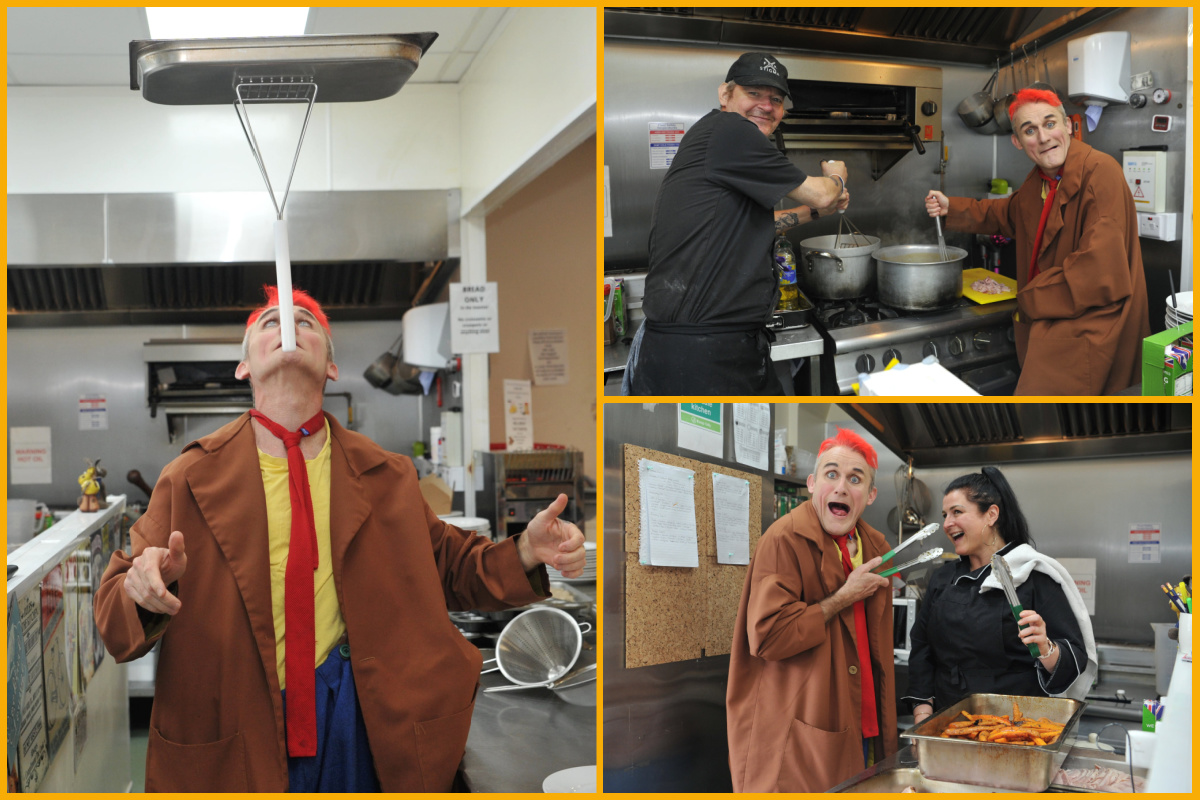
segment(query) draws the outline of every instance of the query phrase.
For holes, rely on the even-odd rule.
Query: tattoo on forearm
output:
[[[777,235],[783,232],[799,225],[800,222],[798,214],[794,212],[787,212],[778,217],[775,222],[775,228]]]

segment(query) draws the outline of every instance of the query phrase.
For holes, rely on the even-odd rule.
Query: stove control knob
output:
[[[932,101],[926,101],[922,104],[921,109],[922,113],[926,116],[932,116],[937,113],[938,107],[937,103]]]
[[[973,344],[975,349],[981,351],[987,351],[991,345],[991,333],[986,331],[976,332],[973,338]]]
[[[864,354],[859,356],[855,363],[856,373],[869,373],[874,370],[875,362],[874,357],[869,354]]]
[[[922,353],[924,357],[934,356],[933,357],[938,359],[938,348],[935,342],[931,341],[924,345]]]
[[[899,363],[903,363],[901,354],[898,350],[889,348],[883,355],[883,363],[885,366],[890,363],[894,359]]]
[[[963,355],[965,345],[961,337],[956,335],[957,336],[952,337],[949,343],[948,348],[950,355],[955,356]]]

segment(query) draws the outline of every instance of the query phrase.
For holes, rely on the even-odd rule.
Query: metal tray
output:
[[[1072,699],[981,694],[974,694],[937,713],[900,735],[910,740],[921,772],[930,779],[1021,791],[1040,792],[1046,790],[1076,741],[1075,733],[1086,703]],[[1027,746],[942,738],[938,735],[965,710],[972,715],[980,714],[1011,715],[1013,701],[1018,703],[1024,716],[1036,718],[1043,717],[1065,725],[1063,733],[1054,743],[1044,746]]]
[[[236,102],[235,86],[242,82],[256,83],[275,90],[278,96],[262,96],[249,99],[286,99],[288,83],[317,83],[316,102],[353,102],[383,99],[398,92],[418,66],[421,57],[439,34],[429,33],[163,40],[135,40],[130,42],[130,87],[152,102],[171,105],[231,104]],[[307,96],[295,95],[295,101],[307,101]]]
[[[926,777],[915,767],[897,767],[884,770],[863,780],[835,791],[842,793],[901,793],[910,787],[920,793],[949,793],[974,794],[983,792],[1002,793],[1010,790],[968,784],[933,780]]]

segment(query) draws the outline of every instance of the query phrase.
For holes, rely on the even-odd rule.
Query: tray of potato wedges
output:
[[[901,735],[911,741],[922,774],[931,779],[1021,791],[1042,791],[1047,788],[1073,745],[1078,722],[1086,706],[1082,701],[1065,698],[975,694],[937,712]]]

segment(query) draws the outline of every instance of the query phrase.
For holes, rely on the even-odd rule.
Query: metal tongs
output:
[[[888,577],[904,569],[939,558],[944,551],[940,546],[927,551],[916,558],[912,560],[900,565],[876,574],[882,577]]]
[[[907,540],[891,550],[882,557],[882,561],[886,562],[891,559],[901,551],[916,542],[921,541],[936,532],[941,524],[935,522],[928,525],[923,528]]]
[[[1024,610],[1018,598],[1012,573],[1004,558],[997,553],[992,556],[991,563],[992,569],[1001,585],[1019,629],[1030,627],[1020,621],[1020,613]],[[1034,658],[1040,658],[1040,650],[1036,644],[1027,643],[1028,650]]]
[[[835,238],[835,249],[841,249],[842,245],[843,228],[845,227],[846,235],[852,237],[852,243],[846,246],[853,247],[863,246],[870,244],[870,239],[862,233],[852,221],[845,215],[844,211],[839,211],[838,216],[838,226]],[[860,243],[858,240],[860,236],[864,241]]]

